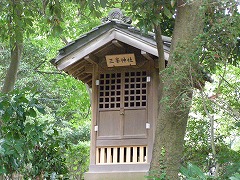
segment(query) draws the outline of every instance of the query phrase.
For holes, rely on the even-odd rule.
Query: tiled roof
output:
[[[88,33],[84,34],[77,39],[71,42],[66,46],[59,50],[59,54],[56,58],[51,60],[51,63],[55,65],[64,58],[78,49],[86,45],[90,42],[99,37],[103,34],[112,29],[120,30],[121,31],[129,35],[130,36],[136,37],[137,39],[141,40],[146,43],[156,46],[155,38],[154,33],[150,33],[146,34],[142,33],[139,29],[132,26],[133,25],[123,23],[119,21],[109,21],[105,23],[98,26],[94,28],[90,31]],[[169,53],[170,50],[171,38],[164,36],[162,36],[164,47],[164,51]]]

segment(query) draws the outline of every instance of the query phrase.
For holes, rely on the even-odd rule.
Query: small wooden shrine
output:
[[[89,170],[85,175],[85,180],[110,180],[143,179],[149,169],[152,156],[153,141],[154,139],[155,121],[157,117],[158,98],[158,87],[159,83],[158,74],[158,54],[155,39],[153,33],[146,34],[142,34],[139,29],[135,28],[126,22],[128,18],[124,17],[119,9],[114,9],[110,14],[103,24],[93,29],[65,47],[59,50],[59,55],[51,61],[57,68],[82,81],[92,88],[92,117],[91,140],[90,165]],[[165,60],[168,59],[170,44],[171,39],[163,36]]]

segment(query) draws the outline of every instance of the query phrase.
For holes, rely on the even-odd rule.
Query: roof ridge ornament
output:
[[[117,8],[113,8],[109,13],[107,17],[102,18],[102,23],[105,23],[110,21],[114,21],[122,23],[131,24],[132,22],[131,18],[126,16],[124,16],[123,11],[122,13],[121,9]]]

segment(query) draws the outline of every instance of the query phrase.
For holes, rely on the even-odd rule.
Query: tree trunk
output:
[[[162,77],[164,84],[163,92],[161,101],[159,105],[159,115],[156,124],[155,137],[153,151],[153,156],[150,168],[150,174],[154,172],[154,176],[158,177],[166,175],[165,179],[173,180],[178,179],[178,175],[183,149],[184,139],[189,111],[191,106],[192,94],[192,87],[191,74],[192,70],[196,70],[198,62],[197,58],[192,58],[198,46],[194,43],[194,39],[202,32],[204,13],[200,9],[203,1],[199,0],[188,3],[183,2],[182,0],[178,0],[178,4],[175,24],[169,60],[168,67],[164,72]]]
[[[12,0],[10,5],[9,8],[9,20],[8,24],[10,40],[11,56],[11,61],[5,78],[4,83],[2,90],[3,93],[7,93],[13,90],[17,78],[17,74],[22,54],[23,48],[23,32],[24,34],[23,27],[22,17],[23,15],[23,6],[21,5],[21,1],[18,1]]]
[[[4,83],[2,90],[3,93],[7,93],[13,90],[17,77],[17,74],[21,58],[23,47],[22,43],[16,43],[12,50],[11,51],[11,61],[5,78]]]

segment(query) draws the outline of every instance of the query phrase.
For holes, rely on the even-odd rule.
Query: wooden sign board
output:
[[[118,55],[106,55],[105,58],[106,56],[107,66],[110,67],[126,66],[136,65],[136,61],[135,56],[134,54],[120,54]]]

